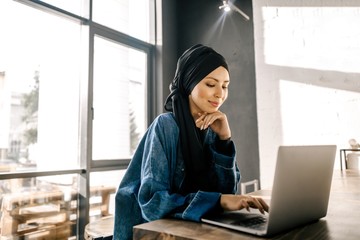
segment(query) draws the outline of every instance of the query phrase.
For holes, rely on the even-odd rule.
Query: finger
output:
[[[262,205],[258,200],[257,198],[252,198],[249,200],[251,205],[250,206],[254,208],[256,208],[263,214],[265,214],[264,209]]]
[[[249,212],[250,212],[250,206],[246,200],[243,200],[241,203],[241,205],[239,209],[240,209],[240,210],[244,208]]]
[[[210,116],[208,115],[203,114],[200,118],[201,120],[201,129],[203,129],[205,127],[207,118]]]
[[[195,122],[195,124],[197,128],[201,128],[203,124],[203,120],[199,119],[198,118]]]
[[[207,129],[212,122],[210,119],[211,118],[205,118],[202,124],[202,129]]]
[[[206,114],[200,113],[198,113],[198,117],[199,116],[196,120],[195,122],[196,126],[197,127],[201,129],[203,125],[204,121],[204,119],[206,116]]]
[[[210,114],[212,115],[207,115],[204,119],[203,126],[205,130],[207,128],[216,121],[220,116],[216,114]]]
[[[269,207],[267,203],[261,198],[258,198],[258,199],[260,203],[263,207],[266,212],[269,212]]]
[[[257,203],[260,204],[261,207],[258,209],[262,208],[264,211],[268,212],[269,207],[268,206],[266,202],[261,198],[255,198],[253,199],[257,201],[254,201],[254,205],[255,203],[257,208],[258,207]]]
[[[196,121],[203,121],[206,116],[206,114],[202,113],[198,113],[198,117]]]

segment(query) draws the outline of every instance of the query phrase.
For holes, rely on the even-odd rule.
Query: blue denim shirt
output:
[[[200,191],[186,195],[181,195],[177,193],[184,178],[184,162],[181,156],[178,157],[177,152],[179,133],[178,127],[172,113],[164,113],[157,117],[145,133],[136,151],[124,177],[120,184],[115,197],[115,203],[114,240],[125,240],[132,239],[132,229],[134,225],[166,217],[172,217],[194,221],[199,221],[203,215],[217,206],[221,193],[236,193],[238,183],[240,179],[240,174],[237,167],[235,156],[235,146],[231,141],[231,156],[225,155],[218,152],[215,147],[216,134],[210,130],[205,139],[206,144],[209,144],[213,164],[212,168],[217,175],[219,180],[217,189],[212,192],[206,192]]]

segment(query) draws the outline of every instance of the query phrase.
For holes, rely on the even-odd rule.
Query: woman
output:
[[[126,173],[118,189],[116,196],[114,239],[132,239],[132,227],[138,224],[166,217],[172,217],[199,222],[203,215],[213,211],[226,210],[237,210],[250,207],[257,208],[263,213],[269,209],[263,199],[240,195],[235,195],[240,177],[235,158],[235,147],[231,139],[231,131],[225,114],[218,110],[227,98],[230,80],[227,63],[223,57],[211,48],[198,44],[185,51],[178,61],[176,73],[170,87],[171,92],[166,101],[165,109],[171,112],[159,115],[150,126],[140,142]]]

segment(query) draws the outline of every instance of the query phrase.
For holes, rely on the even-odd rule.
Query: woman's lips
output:
[[[217,107],[221,104],[218,102],[209,101],[209,102],[212,106]]]

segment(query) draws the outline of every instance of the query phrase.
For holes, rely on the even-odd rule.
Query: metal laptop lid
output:
[[[276,167],[271,200],[267,234],[273,234],[314,221],[327,215],[327,211],[336,150],[336,145],[313,145],[311,146],[281,146],[279,147]]]

